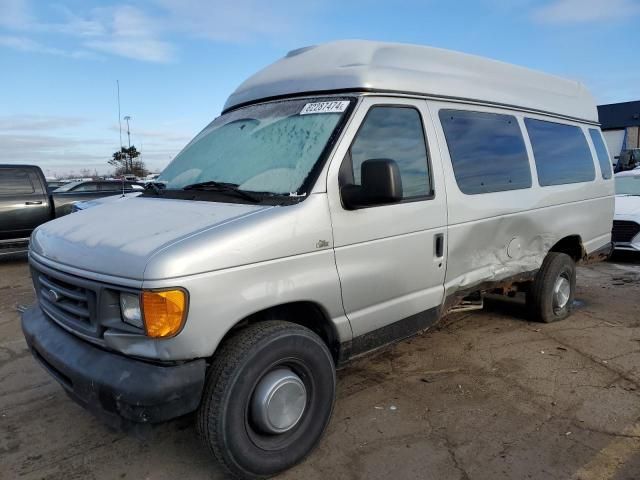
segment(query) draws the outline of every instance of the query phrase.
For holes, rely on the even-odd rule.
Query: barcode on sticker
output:
[[[307,103],[303,108],[300,113],[300,115],[312,114],[327,113],[339,113],[344,112],[349,104],[349,101],[328,101],[326,102]]]

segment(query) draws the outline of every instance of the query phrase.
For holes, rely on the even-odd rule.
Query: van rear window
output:
[[[540,186],[546,186],[593,181],[595,177],[595,169],[593,159],[585,136],[581,129],[576,126],[528,118],[524,118],[532,147]]]
[[[515,117],[510,115],[457,110],[440,110],[439,115],[447,143],[457,184],[464,194],[477,194],[530,188],[532,184],[530,166],[521,130]]]
[[[593,144],[595,148],[600,167],[603,179],[610,179],[612,176],[612,165],[603,140],[602,135],[599,130],[595,129],[589,129],[589,132],[592,139]]]

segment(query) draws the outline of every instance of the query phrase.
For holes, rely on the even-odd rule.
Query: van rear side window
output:
[[[594,181],[595,177],[595,169],[593,159],[585,136],[580,128],[576,126],[528,118],[525,118],[525,123],[530,139],[534,156],[540,186],[546,186]]]
[[[604,141],[601,134],[599,130],[595,129],[589,129],[589,131],[593,144],[595,148],[601,171],[603,179],[610,179],[612,176],[612,167],[610,159],[605,146]]]
[[[530,166],[521,130],[515,116],[480,112],[453,110],[440,110],[439,114],[449,151],[457,184],[464,194],[475,194],[504,191],[528,188],[532,186]]]

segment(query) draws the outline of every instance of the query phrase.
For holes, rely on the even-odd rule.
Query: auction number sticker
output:
[[[329,113],[340,113],[345,111],[349,104],[349,101],[328,101],[326,102],[307,103],[303,108],[300,113],[300,115],[312,114]]]

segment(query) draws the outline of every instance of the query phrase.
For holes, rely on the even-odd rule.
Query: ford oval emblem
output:
[[[55,290],[51,289],[48,290],[48,291],[50,299],[54,302],[58,302],[60,299],[60,295]]]

